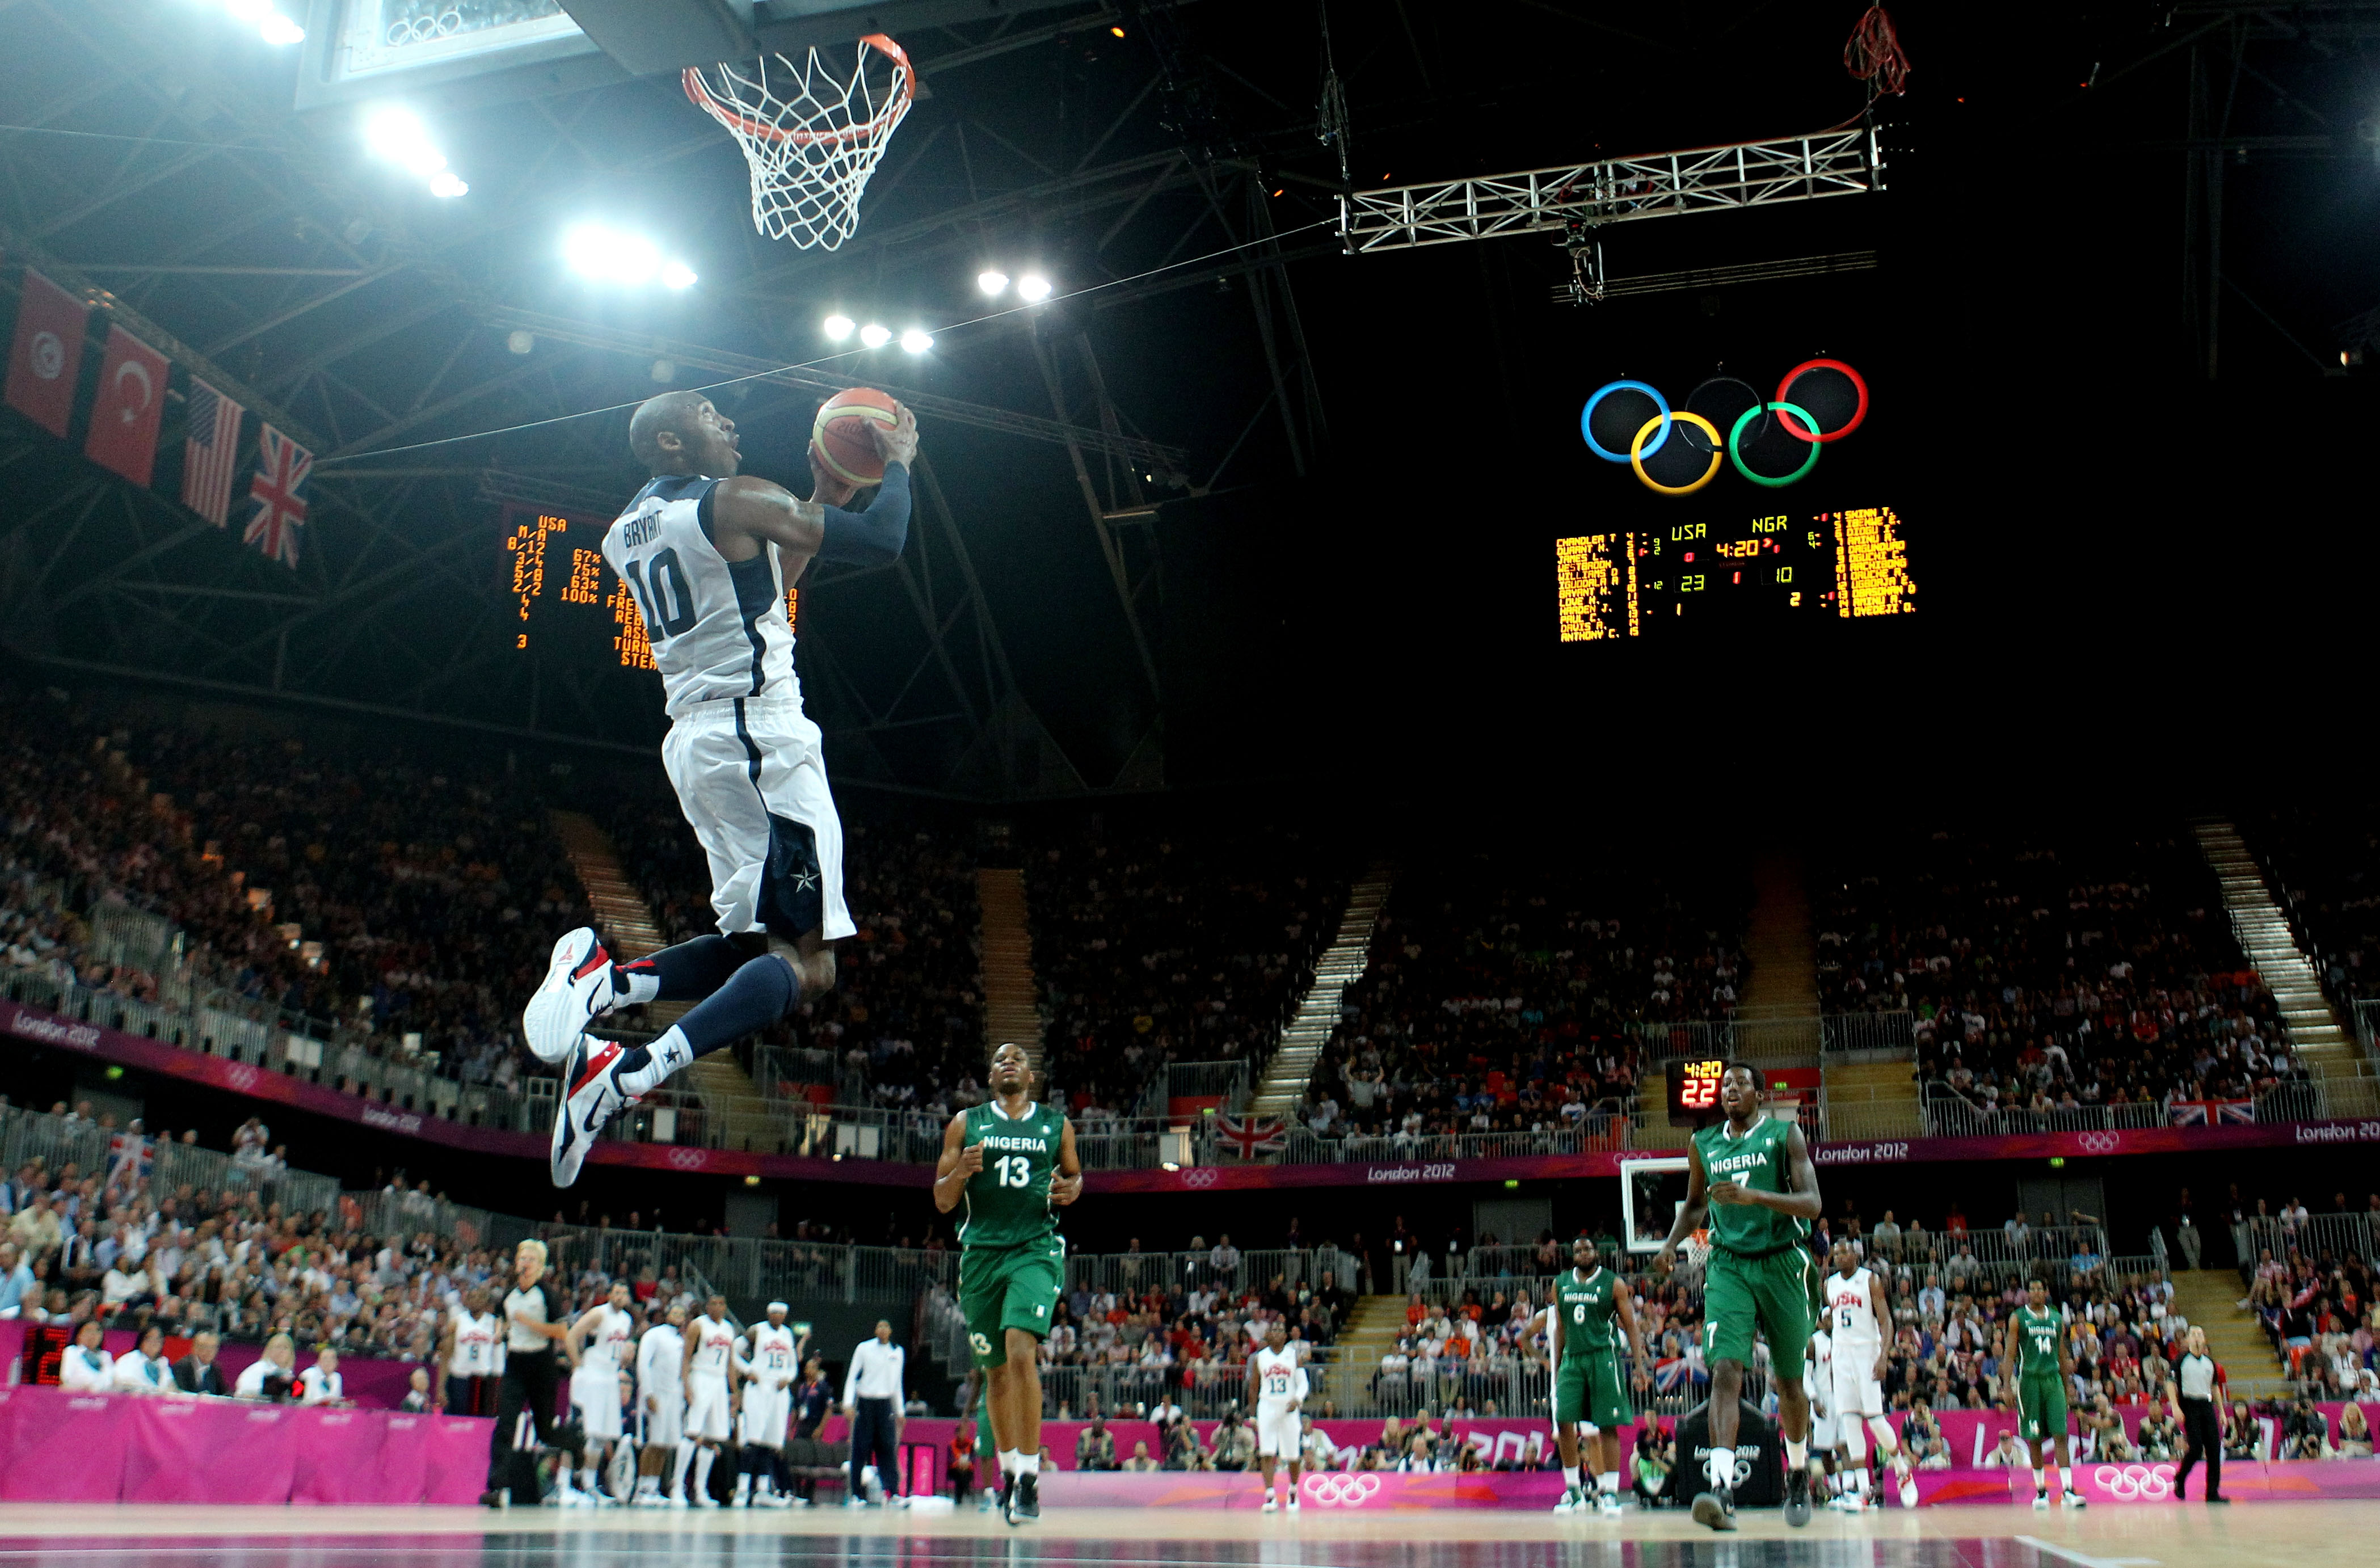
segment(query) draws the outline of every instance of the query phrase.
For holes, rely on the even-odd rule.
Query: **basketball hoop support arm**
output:
[[[1610,224],[1700,213],[1732,211],[1874,192],[1886,188],[1881,148],[1872,126],[1455,181],[1410,185],[1342,195],[1339,205],[1342,247],[1349,255],[1520,235],[1556,234],[1570,238]]]

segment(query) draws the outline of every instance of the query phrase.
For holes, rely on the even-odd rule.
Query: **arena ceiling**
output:
[[[443,202],[363,153],[354,108],[294,111],[293,62],[199,0],[0,0],[0,250],[106,304],[178,362],[213,375],[319,455],[309,547],[292,573],[0,413],[0,597],[8,645],[65,671],[117,672],[634,748],[650,748],[662,724],[650,677],[518,659],[509,643],[498,520],[505,501],[604,515],[640,480],[625,450],[625,412],[573,418],[676,386],[820,360],[819,320],[836,309],[939,326],[982,314],[977,271],[1042,266],[1074,299],[942,335],[922,359],[889,353],[742,380],[721,401],[745,429],[748,470],[791,479],[819,396],[846,380],[890,385],[919,405],[930,468],[911,554],[897,570],[826,576],[804,604],[803,674],[844,777],[984,798],[1153,785],[1169,778],[1166,721],[1179,689],[1214,685],[1207,612],[1263,562],[1218,561],[1210,539],[1293,534],[1408,460],[1380,420],[1413,392],[1337,377],[1329,346],[1440,331],[1445,302],[1416,296],[1475,267],[1485,333],[1433,351],[1449,385],[1537,337],[1558,253],[1520,242],[1419,274],[1342,257],[1329,226],[1342,186],[1341,147],[1317,135],[1327,77],[1342,81],[1356,187],[1819,128],[1861,115],[1866,92],[1842,72],[1841,38],[1861,9],[1727,0],[1667,18],[1563,0],[1514,0],[1484,33],[1473,9],[1403,0],[1331,6],[1327,56],[1318,7],[1224,0],[1099,0],[905,37],[927,92],[894,141],[854,239],[836,253],[799,252],[754,234],[744,161],[667,77],[504,102],[419,104],[471,192]],[[2225,168],[2253,159],[2371,159],[2371,125],[2341,111],[2380,24],[2380,4],[2182,4],[2099,7],[2049,38],[1997,38],[1981,19],[1900,18],[1918,67],[1911,96],[1879,107],[1917,184],[1934,143],[2004,141],[2055,167],[2068,142],[2146,147],[2192,191],[2179,220],[2182,359],[2212,357],[2211,311],[2235,294],[2316,362],[2347,297],[2240,286],[2209,249],[2204,205]],[[701,279],[684,294],[603,292],[559,265],[561,232],[589,218],[672,237]],[[1972,91],[2003,119],[2003,134],[1949,118]],[[1250,513],[1252,498],[1297,497],[1302,510]],[[1767,261],[1766,239],[1707,259]]]

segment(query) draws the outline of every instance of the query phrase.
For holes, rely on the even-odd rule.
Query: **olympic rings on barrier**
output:
[[[1745,410],[1735,422],[1727,438],[1727,454],[1738,471],[1753,483],[1768,488],[1782,488],[1804,478],[1816,463],[1820,449],[1817,440],[1803,436],[1807,454],[1800,467],[1784,476],[1767,476],[1755,471],[1742,457],[1739,439],[1745,424],[1765,411],[1773,410],[1780,416],[1780,422],[1789,433],[1794,433],[1791,420],[1782,416],[1797,416],[1815,431],[1817,422],[1807,411],[1795,405],[1779,400]]]
[[[1711,419],[1682,406],[1673,410],[1663,394],[1647,383],[1629,379],[1614,380],[1598,388],[1586,401],[1580,417],[1581,433],[1593,454],[1608,462],[1627,464],[1646,487],[1664,495],[1688,495],[1706,486],[1719,470],[1721,452],[1743,478],[1764,488],[1783,488],[1806,477],[1815,463],[1819,447],[1844,438],[1864,424],[1871,398],[1865,380],[1848,362],[1821,358],[1800,362],[1784,374],[1774,399],[1761,400],[1754,388],[1729,376],[1714,376],[1695,391],[1731,383],[1755,400],[1735,420],[1723,440]],[[1818,371],[1832,371],[1850,380],[1857,399],[1850,418],[1838,428],[1827,431],[1806,404],[1792,401],[1791,393],[1799,379]],[[1625,452],[1605,446],[1592,429],[1593,417],[1607,397],[1623,391],[1640,393],[1649,399],[1658,412],[1636,430]],[[1689,447],[1708,452],[1712,460],[1706,472],[1684,485],[1664,485],[1647,474],[1643,460],[1661,451],[1675,428],[1682,425],[1708,436],[1707,447],[1693,432],[1680,437]],[[1747,464],[1742,452],[1746,441],[1761,438],[1772,415],[1789,435],[1808,448],[1803,462],[1789,474],[1761,475]],[[1746,438],[1746,426],[1757,418],[1762,427]],[[1714,410],[1724,419],[1727,409]]]
[[[2101,1464],[2094,1470],[2094,1479],[2117,1501],[2159,1501],[2170,1495],[2175,1466],[2168,1463],[2153,1466],[2137,1464],[2122,1465]]]
[[[1796,380],[1806,372],[1816,370],[1830,370],[1840,372],[1852,382],[1857,395],[1856,408],[1850,419],[1835,431],[1820,432],[1816,420],[1803,417],[1808,422],[1808,434],[1795,428],[1789,420],[1785,427],[1788,433],[1803,442],[1828,443],[1841,439],[1858,428],[1864,420],[1868,408],[1868,390],[1864,379],[1850,364],[1828,359],[1815,359],[1803,363],[1789,371],[1779,383],[1775,401],[1781,406],[1790,398],[1790,390]]]
[[[1632,442],[1628,460],[1640,480],[1657,492],[1673,495],[1687,494],[1703,488],[1716,476],[1721,466],[1720,437],[1712,423],[1698,414],[1681,410],[1647,420],[1636,432]],[[1711,440],[1709,466],[1700,477],[1682,486],[1666,486],[1652,479],[1644,468],[1641,457],[1661,445],[1661,440],[1656,440],[1650,449],[1645,446],[1646,434],[1666,420],[1696,427]]]
[[[1633,390],[1648,395],[1659,410],[1658,420],[1662,426],[1661,433],[1643,454],[1648,456],[1658,451],[1670,433],[1671,411],[1666,399],[1658,390],[1645,383],[1630,380],[1618,380],[1606,384],[1590,396],[1582,412],[1580,423],[1583,436],[1592,451],[1604,460],[1615,463],[1633,463],[1632,454],[1609,450],[1597,441],[1591,428],[1591,421],[1597,408],[1605,397],[1617,391]]]
[[[1367,1472],[1313,1475],[1305,1477],[1302,1489],[1320,1506],[1358,1507],[1381,1489],[1382,1484],[1378,1475]]]

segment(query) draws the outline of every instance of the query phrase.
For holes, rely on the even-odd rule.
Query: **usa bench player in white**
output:
[[[591,1503],[623,1503],[628,1500],[599,1489],[598,1473],[608,1473],[612,1450],[623,1438],[620,1379],[623,1359],[636,1333],[629,1285],[625,1281],[613,1282],[607,1300],[588,1310],[571,1326],[565,1343],[576,1363],[569,1384],[570,1402],[578,1413],[585,1443],[580,1477],[580,1493]]]
[[[691,1505],[697,1508],[718,1507],[708,1483],[720,1446],[730,1436],[730,1413],[739,1365],[735,1351],[736,1336],[727,1322],[726,1298],[715,1294],[709,1298],[704,1314],[694,1320],[686,1336],[684,1381],[686,1389],[686,1440],[699,1445],[696,1455]]]
[[[800,1343],[786,1321],[788,1304],[778,1300],[768,1305],[766,1321],[754,1325],[748,1332],[749,1351],[738,1365],[745,1377],[740,1420],[740,1468],[733,1506],[788,1508],[802,1501],[774,1489],[774,1472],[786,1438],[792,1404],[791,1388],[800,1365]]]
[[[1829,1404],[1845,1464],[1843,1492],[1834,1505],[1851,1513],[1868,1508],[1866,1440],[1873,1433],[1878,1451],[1893,1468],[1902,1506],[1915,1508],[1919,1494],[1908,1462],[1887,1418],[1881,1386],[1893,1331],[1888,1293],[1881,1279],[1861,1264],[1857,1251],[1847,1239],[1836,1242],[1830,1254],[1833,1270],[1820,1283],[1826,1326],[1833,1346]]]
[[[631,419],[630,446],[653,477],[604,537],[604,560],[625,581],[644,619],[673,723],[663,744],[664,766],[710,866],[720,934],[693,939],[631,964],[615,966],[592,930],[580,928],[556,942],[547,978],[524,1011],[524,1035],[540,1061],[567,1064],[550,1152],[552,1184],[570,1186],[602,1125],[696,1058],[787,1016],[804,994],[832,990],[836,971],[831,942],[855,931],[842,892],[842,835],[820,754],[820,731],[803,712],[784,593],[813,559],[874,565],[897,560],[905,543],[910,504],[908,465],[917,450],[915,418],[904,408],[892,431],[870,427],[886,465],[880,489],[865,511],[843,510],[854,492],[813,468],[817,493],[808,502],[759,478],[741,477],[735,423],[697,393],[678,391],[647,400]],[[588,1021],[612,1008],[659,1000],[699,1003],[648,1047],[585,1039]]]
[[[1268,1327],[1265,1345],[1249,1359],[1249,1398],[1256,1413],[1258,1454],[1265,1491],[1262,1512],[1277,1512],[1275,1483],[1277,1461],[1286,1460],[1289,1472],[1288,1510],[1300,1512],[1299,1484],[1303,1459],[1304,1432],[1299,1412],[1309,1391],[1307,1375],[1294,1351],[1286,1348],[1285,1326],[1277,1319]]]
[[[650,1325],[638,1341],[637,1358],[638,1404],[642,1448],[637,1501],[641,1506],[688,1507],[684,1486],[694,1447],[684,1440],[686,1410],[685,1379],[685,1307],[673,1302],[663,1322]],[[666,1467],[670,1476],[666,1500],[662,1494],[662,1475]]]

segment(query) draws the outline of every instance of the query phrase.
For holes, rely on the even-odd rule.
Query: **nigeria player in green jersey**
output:
[[[1804,1526],[1811,1517],[1809,1461],[1810,1404],[1803,1374],[1814,1314],[1816,1270],[1803,1243],[1822,1204],[1806,1141],[1797,1123],[1767,1115],[1760,1075],[1752,1065],[1730,1062],[1722,1072],[1718,1096],[1724,1120],[1692,1135],[1687,1197],[1655,1264],[1665,1274],[1673,1265],[1679,1246],[1708,1218],[1711,1245],[1705,1282],[1705,1348],[1712,1380],[1707,1407],[1707,1487],[1693,1500],[1694,1518],[1713,1530],[1733,1530],[1732,1478],[1743,1367],[1753,1359],[1756,1327],[1767,1334],[1787,1464],[1786,1523]]]
[[[1030,1098],[1031,1068],[1025,1047],[1007,1041],[994,1050],[989,1072],[993,1100],[958,1113],[947,1126],[934,1185],[934,1204],[944,1213],[962,1207],[959,1299],[975,1366],[984,1369],[990,1388],[984,1406],[1001,1465],[1003,1514],[1011,1524],[1038,1517],[1038,1479],[1042,1395],[1038,1372],[1038,1345],[1050,1329],[1062,1283],[1065,1252],[1053,1210],[1080,1197],[1083,1183],[1072,1124],[1064,1116]]]
[[[2067,1380],[2073,1372],[2073,1361],[2067,1348],[2064,1313],[2049,1302],[2047,1282],[2038,1275],[2029,1282],[2026,1304],[2010,1315],[2001,1357],[2003,1387],[2012,1380],[2017,1390],[2020,1434],[2029,1444],[2037,1510],[2049,1507],[2043,1452],[2050,1447],[2063,1492],[2062,1504],[2071,1509],[2087,1506],[2072,1480],[2068,1431]]]
[[[1620,1515],[1621,1428],[1635,1418],[1630,1386],[1645,1387],[1645,1350],[1626,1282],[1600,1265],[1596,1242],[1583,1234],[1572,1243],[1571,1271],[1557,1278],[1548,1312],[1551,1322],[1550,1347],[1554,1367],[1551,1415],[1567,1487],[1554,1512],[1572,1514],[1588,1507],[1588,1495],[1582,1483],[1578,1428],[1586,1423],[1597,1434],[1590,1440],[1597,1479],[1597,1508],[1606,1516]],[[1615,1324],[1625,1336],[1629,1370],[1624,1374]]]

